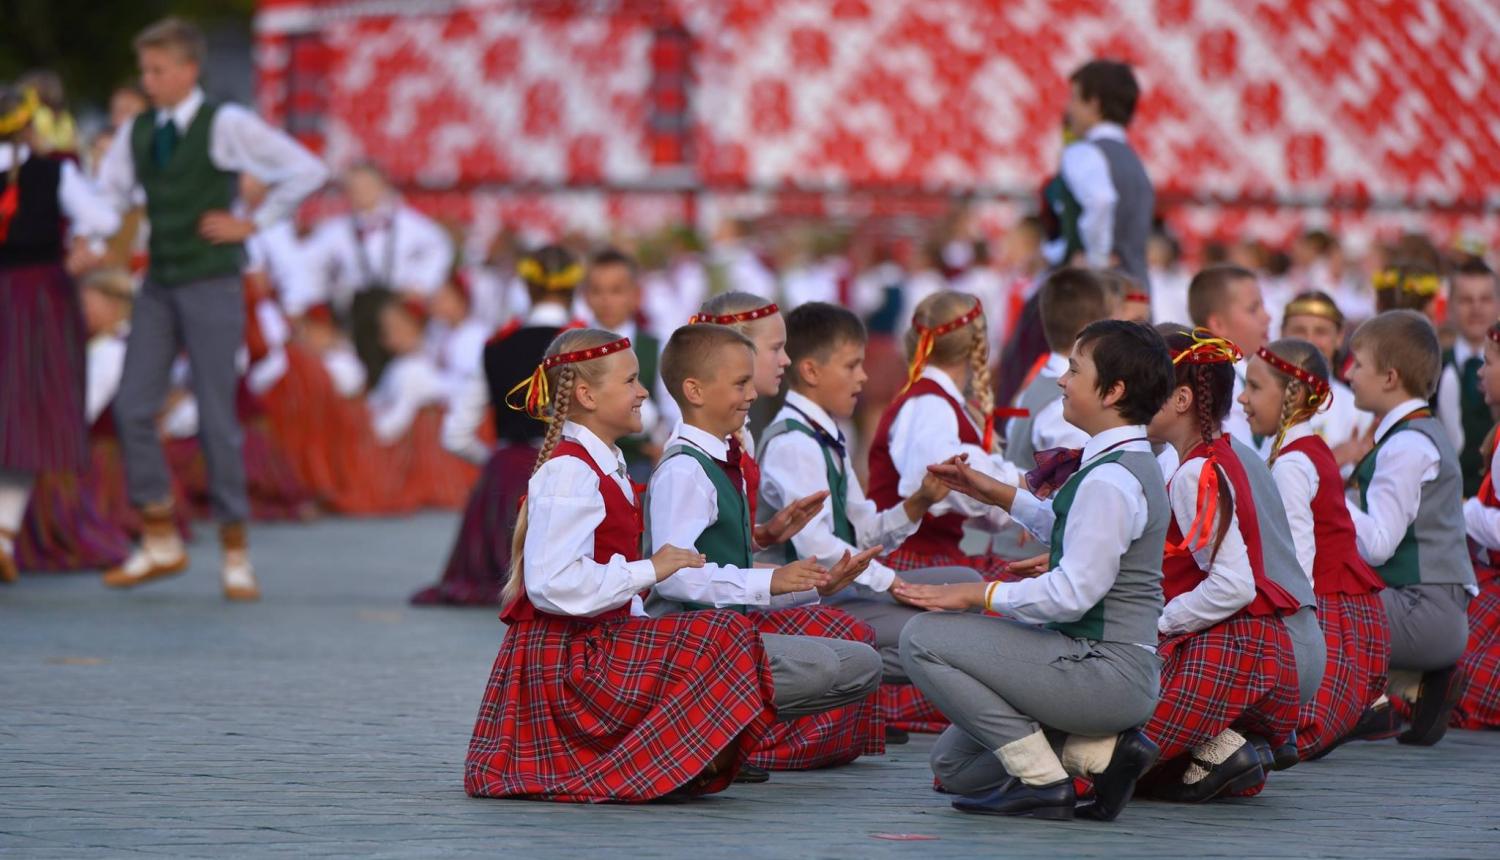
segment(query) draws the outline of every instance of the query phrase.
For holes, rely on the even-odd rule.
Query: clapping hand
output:
[[[817,514],[830,493],[825,490],[808,495],[791,503],[781,510],[766,523],[754,526],[753,539],[757,547],[764,549],[784,543],[800,532]]]
[[[846,587],[867,569],[871,561],[884,549],[878,545],[851,556],[847,550],[829,572],[828,583],[818,587],[820,595],[826,597],[836,593]]]

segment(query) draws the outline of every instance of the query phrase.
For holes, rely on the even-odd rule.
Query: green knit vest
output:
[[[244,252],[240,243],[215,245],[198,234],[200,217],[212,210],[229,210],[237,195],[238,175],[214,166],[209,153],[210,132],[219,104],[205,100],[165,166],[157,166],[152,151],[152,139],[156,124],[155,112],[149,111],[137,115],[131,129],[131,144],[136,178],[146,193],[146,213],[151,226],[149,245],[149,278],[159,284],[174,286],[209,278],[238,277],[243,268]]]
[[[698,536],[694,546],[711,563],[748,569],[752,567],[752,535],[747,501],[742,490],[732,485],[720,465],[704,452],[686,445],[677,445],[667,450],[662,457],[662,463],[675,456],[686,455],[696,460],[714,486],[717,498],[718,518]],[[716,607],[709,604],[685,603],[685,609],[711,609]],[[746,613],[748,607],[741,605],[719,607]]]
[[[770,441],[785,432],[800,432],[812,438],[818,443],[824,459],[826,483],[828,488],[835,536],[851,546],[858,546],[855,530],[847,515],[848,476],[844,472],[841,459],[837,458],[834,450],[823,443],[822,437],[805,423],[792,419],[787,419],[770,426],[761,439],[759,450],[763,455]],[[799,559],[792,542],[788,540],[781,548],[781,555],[787,564]],[[757,516],[763,522],[769,521],[777,512],[764,503],[763,492]]]
[[[1074,473],[1057,492],[1053,499],[1052,507],[1055,517],[1054,524],[1050,537],[1049,569],[1055,569],[1063,556],[1063,541],[1068,515],[1084,476],[1102,464],[1120,461],[1121,452],[1112,452],[1101,457]],[[1050,623],[1047,627],[1076,638],[1099,640],[1103,638],[1105,615],[1105,605],[1102,599],[1076,621]]]

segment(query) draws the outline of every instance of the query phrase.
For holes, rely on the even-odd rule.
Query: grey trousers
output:
[[[863,643],[822,637],[775,634],[761,634],[769,660],[774,684],[774,702],[780,719],[790,719],[819,713],[856,702],[876,692],[881,679],[881,661],[875,650]]]
[[[121,442],[130,499],[137,507],[171,500],[171,478],[158,434],[157,419],[167,394],[172,361],[185,348],[192,370],[192,388],[199,414],[199,439],[206,462],[212,507],[219,522],[244,522],[249,515],[242,450],[242,433],[235,410],[238,375],[235,359],[244,337],[245,308],[239,276],[203,280],[167,287],[148,279],[136,295],[119,391],[113,407]]]
[[[836,606],[870,625],[874,630],[877,648],[883,663],[882,683],[908,684],[910,680],[900,659],[900,641],[901,633],[907,622],[926,611],[897,602],[888,592],[876,592],[858,585],[853,585],[824,600],[827,604]],[[971,568],[956,566],[944,566],[899,572],[898,577],[910,583],[931,584],[971,583],[981,581],[980,575]]]
[[[1390,627],[1391,641],[1390,665],[1392,669],[1419,671],[1439,670],[1455,665],[1464,654],[1468,638],[1467,608],[1471,598],[1461,585],[1418,584],[1398,587],[1388,587],[1380,592]]]
[[[1136,645],[1091,642],[1011,620],[973,614],[929,613],[910,620],[902,633],[901,654],[911,680],[954,724],[941,735],[931,757],[933,771],[947,789],[965,794],[996,786],[1007,777],[994,751],[1043,728],[1101,738],[1147,722],[1159,698],[1160,660],[1154,654]]]
[[[1327,645],[1313,607],[1304,607],[1295,614],[1281,618],[1292,640],[1297,669],[1299,689],[1299,706],[1304,706],[1315,698],[1325,673],[1328,653]]]

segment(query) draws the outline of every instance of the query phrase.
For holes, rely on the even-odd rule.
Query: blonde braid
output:
[[[986,333],[981,319],[974,323],[975,333],[975,341],[970,353],[970,373],[968,389],[966,393],[972,408],[978,412],[977,419],[981,431],[994,412],[994,392],[989,361],[989,351]],[[998,445],[998,434],[992,442],[992,449]]]
[[[549,460],[561,439],[563,425],[567,420],[576,374],[573,364],[564,364],[558,370],[546,433],[531,472],[532,476]],[[510,606],[520,593],[524,579],[524,545],[528,528],[528,515],[529,501],[521,506],[511,540],[511,558],[509,574],[501,593],[502,610]]]
[[[1289,379],[1283,390],[1282,408],[1278,421],[1278,430],[1273,440],[1267,465],[1274,465],[1279,455],[1287,432],[1296,422],[1303,411],[1300,404],[1304,404],[1309,393],[1303,383],[1294,379]]]

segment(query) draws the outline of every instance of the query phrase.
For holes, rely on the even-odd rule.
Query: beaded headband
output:
[[[1239,347],[1227,339],[1216,336],[1207,328],[1197,327],[1190,332],[1192,343],[1187,347],[1172,353],[1172,363],[1176,365],[1185,362],[1191,364],[1203,364],[1236,363],[1244,357]]]
[[[1318,296],[1302,296],[1294,299],[1284,308],[1283,319],[1301,315],[1314,316],[1328,320],[1342,326],[1345,320],[1341,311],[1333,302]]]
[[[1271,351],[1263,345],[1256,353],[1257,357],[1264,361],[1274,369],[1306,385],[1320,402],[1330,393],[1330,386],[1328,381],[1321,379],[1305,369],[1297,366]]]
[[[902,390],[902,394],[920,378],[938,338],[969,325],[983,313],[982,302],[976,297],[972,308],[949,322],[936,326],[928,327],[914,321],[911,327],[920,334],[908,370],[908,379]]]
[[[1400,269],[1389,268],[1375,274],[1372,279],[1373,285],[1377,290],[1394,289],[1420,296],[1434,296],[1440,291],[1442,282],[1436,274],[1404,274]]]
[[[575,262],[557,272],[547,274],[539,261],[531,257],[525,257],[517,264],[517,275],[529,284],[537,286],[549,291],[573,289],[582,279],[584,274],[584,268],[581,263]]]
[[[21,102],[9,112],[0,117],[0,136],[8,136],[21,130],[32,118],[39,105],[39,100],[36,90],[28,87]]]
[[[1150,304],[1150,299],[1149,295],[1143,292],[1135,291],[1124,293],[1123,301]]]
[[[779,306],[775,303],[770,303],[762,307],[737,313],[723,314],[696,313],[690,317],[688,324],[714,324],[727,326],[752,321],[771,316],[779,312]]]
[[[597,359],[632,348],[631,340],[627,337],[603,345],[546,357],[536,368],[531,375],[508,391],[505,400],[507,406],[514,411],[523,411],[532,417],[545,421],[551,420],[543,413],[551,398],[546,371],[557,366]],[[511,397],[518,392],[524,392],[525,398],[520,405],[511,402]]]

